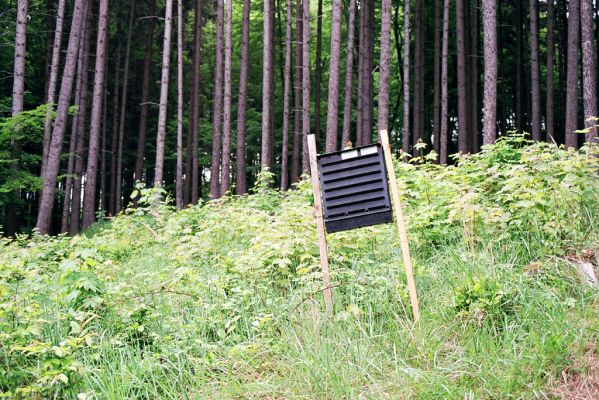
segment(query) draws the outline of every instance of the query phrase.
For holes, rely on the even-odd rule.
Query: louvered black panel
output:
[[[329,233],[389,222],[393,219],[389,195],[383,152],[380,144],[373,145],[350,149],[318,156],[318,165],[322,192],[323,208],[326,229]]]

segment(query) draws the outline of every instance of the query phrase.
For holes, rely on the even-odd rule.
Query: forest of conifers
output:
[[[531,138],[576,148],[597,137],[592,116],[597,115],[596,53],[599,46],[599,6],[592,0],[523,1],[471,0],[266,0],[262,1],[158,0],[97,1],[83,0],[0,0],[0,231],[7,235],[38,229],[39,233],[79,232],[104,215],[115,215],[136,201],[131,195],[138,181],[149,187],[161,187],[174,197],[178,209],[205,199],[247,192],[267,167],[274,185],[287,190],[307,169],[306,134],[315,133],[322,153],[376,142],[379,129],[389,129],[394,147],[408,154],[436,151],[438,163],[451,164],[455,153],[474,153],[511,131],[530,132]]]

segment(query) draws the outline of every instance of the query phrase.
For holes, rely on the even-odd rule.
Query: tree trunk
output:
[[[524,77],[523,71],[524,67],[523,42],[524,41],[523,34],[523,1],[518,1],[516,7],[516,25],[517,45],[516,52],[517,50],[516,59],[516,130],[520,133],[522,133],[524,129],[523,117]]]
[[[225,43],[224,66],[224,84],[223,135],[223,149],[221,175],[221,187],[220,191],[224,196],[230,189],[231,161],[231,118],[232,90],[231,73],[232,43],[232,0],[227,0],[225,5],[226,9],[225,20]]]
[[[468,153],[468,140],[469,136],[468,127],[467,101],[466,80],[466,62],[465,29],[464,0],[456,0],[456,16],[457,54],[458,110],[458,151],[463,154]]]
[[[310,0],[303,0],[303,6],[302,53],[303,64],[302,75],[302,121],[303,143],[302,171],[305,173],[309,173],[309,158],[307,142],[307,137],[310,133]]]
[[[443,27],[442,53],[441,58],[441,119],[440,123],[441,127],[440,136],[440,164],[447,165],[448,153],[448,87],[448,59],[449,37],[449,24],[450,0],[444,0]]]
[[[554,20],[554,0],[547,0],[547,34],[546,38],[547,58],[546,104],[546,127],[547,141],[555,139],[554,128],[554,102],[553,98],[554,92],[553,84],[554,54],[554,36],[553,32]]]
[[[122,186],[123,148],[123,144],[125,133],[125,120],[127,113],[127,108],[128,87],[130,60],[132,36],[133,32],[133,26],[135,10],[135,0],[132,0],[130,4],[130,12],[127,37],[126,46],[122,88],[121,103],[121,109],[119,119],[118,140],[116,170],[115,207],[116,205],[115,213],[118,214],[122,208]]]
[[[182,0],[177,0],[177,150],[176,173],[176,206],[179,211],[184,207],[183,190],[183,44],[183,7]]]
[[[331,34],[330,60],[329,69],[327,112],[326,141],[326,152],[332,152],[337,150],[337,139],[339,91],[339,73],[341,38],[341,0],[333,0],[332,9]]]
[[[317,5],[317,25],[316,40],[315,63],[314,95],[314,120],[315,128],[314,132],[317,142],[320,138],[321,126],[321,102],[322,68],[322,17],[323,11],[322,0],[318,0]]]
[[[117,159],[118,141],[119,111],[119,101],[120,75],[121,53],[121,45],[119,44],[116,51],[115,69],[114,73],[113,106],[113,119],[112,124],[111,147],[110,153],[111,157],[111,164],[109,196],[109,214],[114,216],[116,213],[116,174],[118,158]]]
[[[210,183],[210,198],[215,199],[220,197],[220,185],[219,180],[222,149],[222,116],[223,94],[223,50],[224,6],[221,1],[217,1],[217,5],[215,49],[216,53],[215,58],[215,73],[214,96],[213,125],[212,158],[211,162]]]
[[[251,4],[250,0],[244,0],[243,13],[242,38],[240,64],[239,93],[238,104],[237,127],[236,171],[236,193],[240,195],[247,192],[246,163],[246,115],[247,93],[248,78],[249,58],[249,40],[250,18],[250,10]]]
[[[88,93],[87,93],[89,73],[88,68],[89,60],[90,34],[89,21],[91,13],[89,11],[90,5],[88,4],[83,28],[84,36],[80,50],[81,71],[79,111],[78,111],[76,133],[76,145],[73,182],[73,189],[69,235],[79,234],[80,222],[82,180],[84,152],[85,132],[87,113],[87,101]]]
[[[354,47],[355,37],[355,13],[356,0],[349,0],[349,9],[347,35],[346,66],[344,100],[343,127],[341,147],[347,146],[350,141],[351,136],[352,106],[352,101],[353,95],[352,91]]]
[[[63,141],[67,121],[69,104],[71,97],[72,86],[81,32],[81,28],[86,4],[86,0],[75,0],[73,16],[62,81],[54,128],[52,134],[45,173],[42,178],[44,182],[43,187],[36,227],[40,234],[48,234],[50,230],[52,211]]]
[[[440,2],[435,2],[434,9],[434,59],[433,66],[434,70],[433,77],[434,90],[433,111],[433,149],[438,155],[440,150],[440,96],[440,85],[441,75],[440,77],[441,70],[440,66],[441,50],[441,6]]]
[[[422,35],[423,13],[423,0],[415,0],[415,13],[414,17],[415,21],[414,38],[414,91],[413,122],[413,133],[412,144],[416,145],[418,141],[422,138],[422,127],[420,124],[421,120],[420,116],[423,105],[421,102],[421,87],[424,83],[422,80],[422,71],[423,67],[421,63],[421,54],[423,51]],[[412,152],[416,155],[417,151],[414,147]]]
[[[57,84],[60,55],[65,7],[65,0],[59,0],[56,17],[56,25],[55,29],[52,53],[52,57],[46,102],[49,104],[46,114],[46,119],[44,125],[44,132],[42,150],[42,159],[41,176],[45,176],[45,170],[47,162],[47,158],[52,130],[52,120],[51,115],[54,108],[54,104]]]
[[[497,75],[497,33],[496,22],[497,0],[483,0],[484,59],[484,68],[485,72],[483,108],[483,145],[494,144],[496,137]]]
[[[13,77],[12,108],[12,117],[23,111],[24,98],[25,66],[28,14],[28,0],[19,0],[17,4],[17,14],[15,44]],[[19,228],[19,220],[20,190],[13,190],[13,196],[12,205],[6,208],[5,223],[5,234],[12,236],[18,232]],[[17,140],[11,138],[11,158],[15,161],[19,156],[20,150],[20,146]],[[18,160],[11,163],[11,173],[16,180],[19,168]]]
[[[190,173],[186,173],[186,180],[191,178],[190,196],[192,204],[197,204],[199,199],[200,174],[199,167],[199,138],[200,94],[200,81],[199,77],[201,61],[201,44],[202,22],[202,0],[196,0],[195,6],[193,62],[192,69],[192,93],[190,103],[191,113],[190,111],[191,127],[191,164],[189,169]]]
[[[579,0],[570,0],[569,4],[568,31],[568,47],[567,70],[567,84],[565,118],[565,140],[566,148],[572,147],[578,149],[577,117],[578,118],[577,96],[578,88],[578,51],[580,43],[580,5]]]
[[[270,147],[272,146],[271,140],[272,116],[271,90],[273,75],[273,66],[271,63],[271,53],[274,39],[271,35],[271,15],[274,11],[273,6],[273,0],[264,0],[263,56],[263,80],[262,103],[262,129],[261,152],[261,169],[272,169],[272,163]]]
[[[172,11],[172,0],[166,0],[165,21],[163,45],[161,87],[159,109],[156,148],[156,159],[155,170],[154,187],[161,188],[163,184],[164,160],[166,132],[168,94],[169,78],[171,39]]]
[[[587,142],[597,142],[597,127],[598,122],[594,118],[599,117],[597,113],[597,90],[595,48],[593,44],[593,0],[581,0],[581,8],[582,48],[583,82],[583,101],[584,109],[585,127],[588,131],[585,135]]]
[[[531,116],[532,136],[533,140],[540,141],[541,139],[541,104],[540,81],[539,52],[539,38],[538,15],[538,0],[530,0],[530,18],[531,40],[531,77],[532,111]]]
[[[479,24],[479,5],[478,0],[474,0],[473,3],[471,13],[471,63],[470,74],[471,72],[470,85],[471,90],[470,99],[471,103],[470,118],[471,122],[470,126],[471,138],[471,150],[474,154],[479,151],[479,120],[478,97],[478,83],[479,79],[478,66],[479,57],[478,52]]]
[[[290,105],[291,85],[291,68],[292,46],[292,29],[293,11],[292,0],[287,0],[286,30],[285,33],[285,54],[284,77],[283,110],[283,138],[281,164],[281,190],[284,191],[288,189],[289,185],[289,168],[288,164],[289,158],[289,124],[290,114],[289,109]]]
[[[382,0],[382,8],[381,13],[382,17],[381,24],[380,51],[379,89],[378,110],[378,131],[388,130],[389,108],[389,85],[390,63],[390,41],[391,19],[391,0]]]
[[[295,183],[299,181],[300,145],[300,138],[302,137],[300,133],[300,120],[302,115],[301,111],[303,102],[302,95],[302,82],[303,60],[303,5],[302,0],[297,0],[296,5],[296,38],[295,67],[296,69],[294,87],[295,94],[294,95],[295,106],[294,115],[294,122],[291,171],[291,182]]]
[[[134,181],[142,181],[147,131],[147,124],[149,108],[150,91],[151,83],[152,56],[153,50],[154,28],[154,18],[156,0],[149,0],[149,10],[145,49],[142,83],[142,88],[140,114],[138,134],[137,149],[134,176]]]
[[[411,43],[410,36],[410,0],[405,2],[404,19],[404,43],[403,66],[403,113],[402,136],[402,152],[409,155],[410,145],[410,64],[410,47]],[[446,7],[449,0],[445,0]]]

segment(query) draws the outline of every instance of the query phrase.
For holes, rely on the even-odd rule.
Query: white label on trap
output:
[[[370,146],[372,147],[367,147],[360,150],[362,156],[366,155],[375,154],[378,152],[378,147],[376,146]]]
[[[341,153],[341,157],[343,161],[344,160],[358,157],[358,151],[356,150],[352,150],[354,151],[349,151]]]

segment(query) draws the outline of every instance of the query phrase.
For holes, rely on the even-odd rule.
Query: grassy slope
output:
[[[550,396],[560,373],[594,350],[598,341],[597,292],[579,285],[575,272],[559,255],[596,244],[598,184],[589,174],[593,157],[545,147],[521,148],[517,141],[498,145],[496,149],[454,168],[399,166],[398,170],[404,191],[423,319],[418,327],[412,325],[400,251],[393,224],[330,235],[332,277],[334,282],[335,313],[329,318],[324,315],[316,241],[308,182],[289,194],[266,193],[216,202],[175,213],[166,207],[137,210],[76,238],[36,238],[1,244],[0,262],[0,391],[28,397],[73,397],[82,392],[89,398],[115,399],[130,398],[302,398],[319,399],[364,398],[463,399],[530,398]]]

